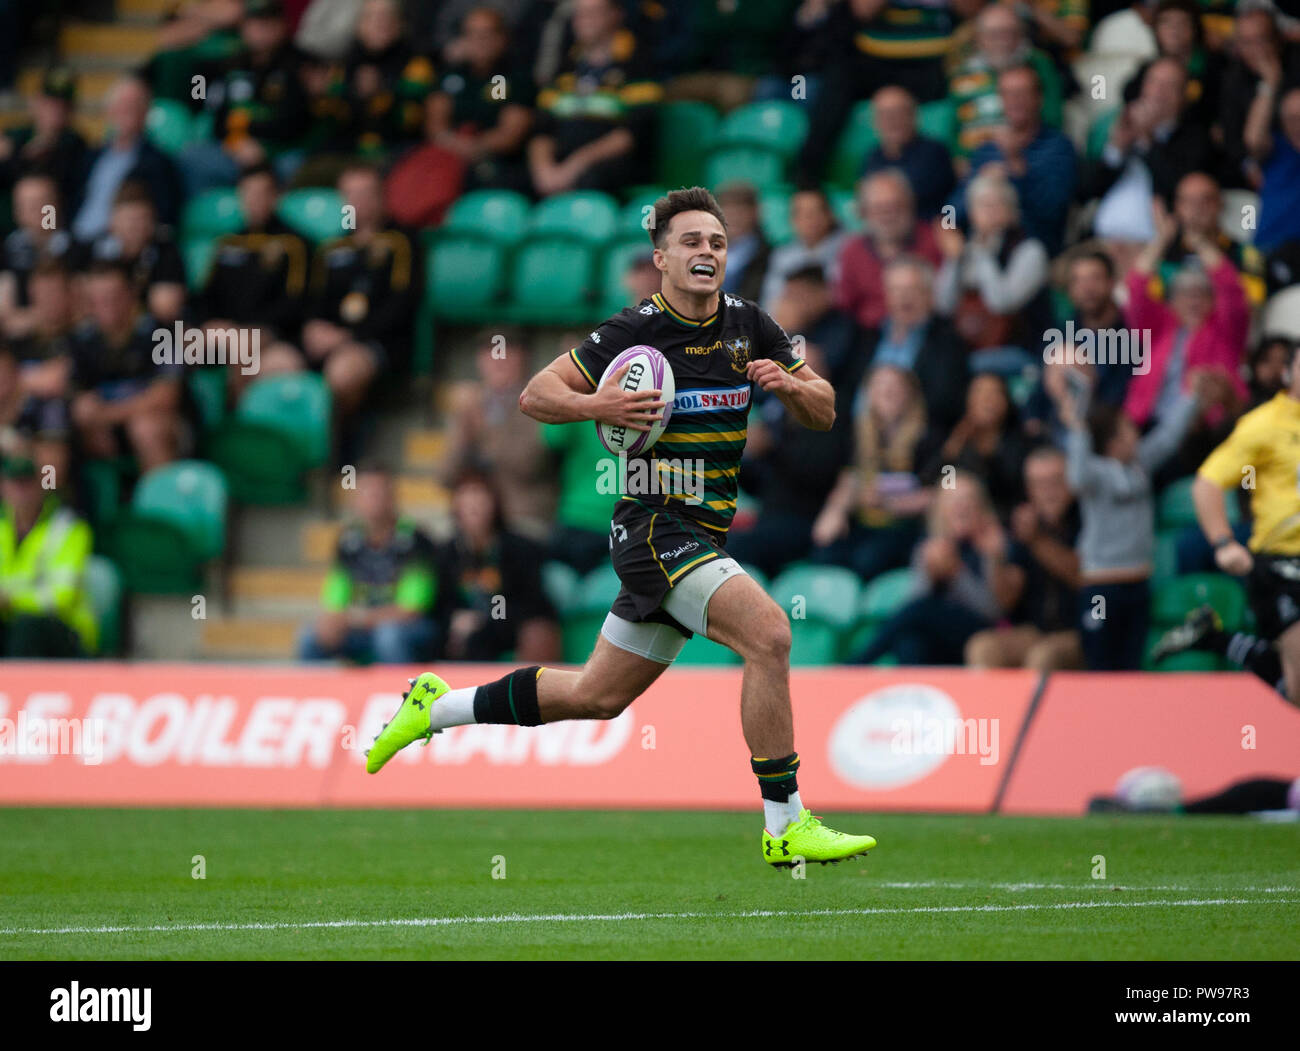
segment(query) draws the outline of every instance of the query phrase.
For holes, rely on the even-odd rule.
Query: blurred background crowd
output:
[[[829,433],[803,431],[774,399],[755,401],[729,549],[783,600],[807,596],[793,659],[1103,669],[1150,667],[1153,638],[1207,601],[1232,631],[1250,620],[1239,583],[1219,573],[1191,512],[1190,477],[1243,413],[1285,390],[1300,318],[1300,23],[1265,0],[983,2],[979,0],[108,0],[32,5],[0,0],[0,625],[7,656],[582,660],[617,585],[606,559],[611,496],[599,489],[601,448],[591,425],[539,426],[516,410],[529,375],[604,317],[659,290],[643,220],[656,195],[681,184],[711,186],[729,219],[728,292],[761,302],[838,392],[838,421]],[[257,368],[157,359],[154,333],[175,325],[256,336]],[[1219,667],[1216,656],[1188,652],[1160,667]],[[684,660],[730,660],[705,640],[692,641]],[[1249,534],[1248,508],[1231,498],[1234,528]]]

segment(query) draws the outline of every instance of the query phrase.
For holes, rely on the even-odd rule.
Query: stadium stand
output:
[[[124,83],[151,89],[134,177],[178,180],[195,151],[219,152],[235,171],[267,162],[279,186],[275,229],[298,234],[317,255],[303,296],[320,295],[333,239],[350,232],[336,175],[358,156],[388,171],[433,128],[448,158],[428,170],[430,189],[460,188],[438,224],[385,234],[371,251],[392,281],[412,281],[411,315],[386,328],[391,303],[361,270],[334,308],[377,370],[359,412],[343,415],[319,364],[231,383],[230,365],[187,365],[178,410],[186,423],[174,463],[142,472],[127,448],[94,459],[76,445],[58,492],[94,525],[96,554],[87,571],[105,654],[289,658],[297,627],[312,614],[350,498],[335,472],[377,453],[394,465],[397,507],[442,540],[452,531],[446,469],[448,390],[472,374],[482,326],[520,326],[520,350],[539,366],[600,320],[640,300],[650,249],[645,218],[666,188],[744,183],[758,195],[757,243],[771,250],[797,243],[790,198],[804,185],[822,188],[838,221],[843,254],[826,274],[835,301],[818,324],[850,331],[840,410],[853,425],[854,464],[881,453],[886,436],[868,432],[864,356],[941,381],[927,370],[937,319],[914,331],[847,315],[845,298],[864,259],[875,267],[873,302],[884,304],[883,267],[898,241],[863,233],[862,175],[881,138],[873,97],[885,86],[911,87],[918,135],[940,146],[956,168],[961,232],[919,220],[913,249],[944,265],[959,301],[943,304],[961,331],[943,334],[944,352],[1000,363],[1014,405],[993,446],[953,433],[982,411],[945,391],[946,404],[925,406],[919,439],[926,450],[961,450],[960,466],[987,481],[1017,476],[1027,448],[1066,437],[1037,362],[1048,328],[1082,321],[1060,284],[1034,290],[1008,261],[1024,257],[1027,184],[1043,139],[1019,140],[1003,120],[996,73],[1029,64],[1044,88],[1062,82],[1063,115],[1044,102],[1041,136],[1060,122],[1083,174],[1049,266],[1053,282],[1073,252],[1096,249],[1110,262],[1119,299],[1146,243],[1163,235],[1160,194],[1179,179],[1181,159],[1198,156],[1221,193],[1219,256],[1238,269],[1253,252],[1273,294],[1252,304],[1252,337],[1300,341],[1300,291],[1285,278],[1299,242],[1255,246],[1256,221],[1278,207],[1264,177],[1291,162],[1282,125],[1265,118],[1279,145],[1236,166],[1216,155],[1146,149],[1169,129],[1148,127],[1139,91],[1157,56],[1177,55],[1202,81],[1226,63],[1280,98],[1297,82],[1296,43],[1280,36],[1278,66],[1212,34],[1182,53],[1149,4],[1108,14],[1074,45],[1022,21],[1003,55],[986,4],[892,45],[891,55],[917,54],[914,67],[892,59],[848,71],[835,61],[792,92],[779,76],[738,77],[736,71],[778,38],[757,27],[709,102],[697,97],[700,72],[665,37],[677,5],[610,5],[602,37],[579,47],[620,56],[607,70],[590,69],[592,94],[572,93],[565,58],[576,38],[562,6],[537,14],[548,33],[509,41],[511,76],[528,82],[524,145],[485,166],[466,98],[463,42],[437,47],[420,4],[406,4],[411,34],[377,57],[375,40],[322,43],[293,33],[303,7],[256,0],[238,22],[196,33],[183,3],[123,0],[105,6],[70,4],[28,26],[14,107],[0,112],[0,226],[6,234],[0,271],[3,348],[22,380],[0,380],[0,442],[41,462],[58,428],[37,405],[71,398],[82,381],[35,368],[68,352],[36,330],[27,288],[33,265],[63,249],[24,217],[13,185],[28,171],[54,172],[64,217],[98,200],[128,172],[91,166],[129,95]],[[1152,637],[1206,601],[1235,624],[1246,616],[1236,583],[1221,575],[1179,575],[1181,541],[1197,527],[1189,489],[1198,462],[1249,405],[1229,390],[1198,414],[1175,456],[1154,475],[1150,618]],[[821,665],[850,658],[902,607],[918,580],[908,567],[861,579],[846,558],[788,564],[772,583],[779,602],[808,601],[808,618],[794,624],[794,661]],[[217,184],[188,195],[159,237],[173,237],[184,268],[191,320],[233,235],[268,269],[280,265],[277,244],[247,232],[238,189]],[[582,660],[618,584],[607,566],[581,572],[552,559],[543,567],[543,585],[562,621],[564,658]],[[1158,270],[1168,292],[1190,295],[1206,255],[1172,237]],[[203,624],[168,624],[178,596],[196,593],[220,564],[224,594]],[[1105,221],[1094,239],[1097,196],[1114,194],[1154,215],[1123,238]],[[831,4],[811,22],[799,16],[798,48],[846,38],[845,5]],[[964,191],[976,174],[991,199],[1014,183],[1005,217],[971,222]],[[895,473],[881,469],[851,513],[862,524],[891,506]],[[1212,361],[1191,350],[1184,372],[1221,366],[1239,388],[1248,348],[1239,338]],[[302,348],[301,322],[252,318],[267,343]],[[1223,119],[1189,90],[1184,117],[1207,142]],[[734,656],[702,638],[685,648],[683,662],[732,663]],[[816,110],[817,91],[847,91],[834,129]],[[999,494],[1000,530],[1010,545],[1019,500]],[[999,158],[969,170],[972,142],[995,141]],[[283,91],[304,99],[298,126],[285,127]],[[287,62],[278,73],[245,59],[270,47]],[[195,97],[193,77],[226,87],[222,97]],[[1149,405],[1128,397],[1127,410],[1148,427]],[[541,138],[552,154],[540,168],[529,144]],[[1136,170],[1147,164],[1155,175],[1155,200]],[[746,502],[758,491],[748,470],[741,475]],[[753,510],[737,514],[737,536],[752,524]],[[766,54],[772,70],[786,69],[788,55]],[[86,268],[74,247],[67,259],[74,274]],[[1161,663],[1161,668],[1198,665],[1190,656]],[[857,29],[874,41],[883,30],[874,23]],[[998,283],[979,269],[998,259]],[[143,255],[133,279],[150,281]],[[1152,419],[1171,410],[1164,391]],[[406,334],[367,341],[372,330]]]

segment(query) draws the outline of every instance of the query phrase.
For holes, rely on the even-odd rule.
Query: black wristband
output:
[[[1231,534],[1212,542],[1212,549],[1217,550],[1228,544],[1235,542],[1236,538]]]

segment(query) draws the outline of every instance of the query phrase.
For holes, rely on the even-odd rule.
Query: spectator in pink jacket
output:
[[[835,298],[837,307],[866,329],[880,327],[886,314],[883,279],[884,271],[890,262],[902,256],[918,256],[937,268],[943,260],[933,228],[927,223],[917,223],[914,190],[900,169],[885,169],[861,178],[855,191],[858,211],[865,225],[865,233],[847,240],[841,252]]]
[[[1136,337],[1150,330],[1150,367],[1132,375],[1125,402],[1125,411],[1140,427],[1163,418],[1190,385],[1189,381],[1194,371],[1205,370],[1221,374],[1226,382],[1218,384],[1223,396],[1204,413],[1210,425],[1237,399],[1244,399],[1247,393],[1240,372],[1249,326],[1249,306],[1236,269],[1209,239],[1199,235],[1187,243],[1199,260],[1184,267],[1172,281],[1167,304],[1151,297],[1149,284],[1178,229],[1176,223],[1158,203],[1155,217],[1157,236],[1140,254],[1127,278],[1129,299],[1125,321]]]

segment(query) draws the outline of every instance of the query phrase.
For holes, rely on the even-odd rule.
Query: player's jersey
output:
[[[1249,545],[1252,551],[1282,554],[1300,554],[1300,402],[1284,391],[1240,418],[1228,438],[1210,454],[1198,471],[1199,475],[1226,489],[1253,483],[1251,506],[1254,523]]]
[[[752,302],[723,293],[716,314],[703,321],[690,320],[675,311],[658,292],[635,307],[625,309],[602,324],[569,355],[594,390],[608,364],[622,351],[636,345],[651,345],[665,355],[673,371],[677,392],[668,427],[650,452],[636,458],[650,461],[649,469],[634,471],[631,461],[621,481],[620,494],[648,506],[665,508],[716,530],[726,531],[735,512],[741,456],[745,445],[752,386],[746,375],[749,361],[770,358],[791,373],[803,366],[803,359],[794,357],[788,336],[771,317]]]

